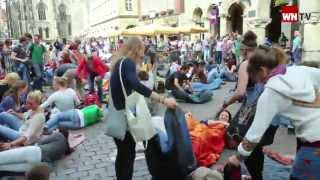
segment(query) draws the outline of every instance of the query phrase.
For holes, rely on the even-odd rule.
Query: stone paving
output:
[[[115,174],[114,165],[116,153],[116,148],[112,139],[104,134],[104,130],[105,122],[101,122],[93,126],[80,131],[85,133],[86,138],[85,142],[77,147],[75,152],[54,164],[53,171],[50,179],[57,180],[110,180],[115,179]],[[203,119],[212,119],[220,107],[223,101],[228,94],[229,90],[234,87],[234,84],[226,84],[221,89],[214,91],[213,100],[207,104],[199,105],[181,104],[179,105],[184,111],[193,113],[196,118]],[[143,153],[137,153],[137,155],[134,167],[134,176],[133,180],[147,180],[151,179],[146,166],[144,155]],[[233,114],[239,106],[236,105],[229,108]],[[157,111],[159,115],[163,114],[164,108],[160,107]],[[222,161],[229,156],[223,155]],[[141,151],[141,145],[136,148]],[[230,154],[230,152],[226,152],[225,154]]]

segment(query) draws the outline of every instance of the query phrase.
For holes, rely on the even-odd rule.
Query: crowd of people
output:
[[[33,168],[46,172],[34,164],[51,163],[72,152],[68,142],[69,130],[85,128],[106,118],[107,134],[113,138],[118,150],[115,165],[117,180],[132,180],[137,139],[129,120],[133,118],[139,119],[141,110],[135,106],[140,102],[135,92],[146,98],[151,112],[155,103],[161,103],[169,109],[176,109],[178,100],[194,103],[203,103],[211,100],[212,94],[208,93],[228,82],[237,82],[232,95],[222,105],[216,120],[205,121],[199,124],[186,114],[194,153],[199,165],[208,166],[213,164],[225,148],[237,149],[239,153],[228,160],[228,167],[238,167],[243,159],[252,179],[263,180],[263,166],[264,160],[263,147],[272,144],[275,133],[281,123],[279,119],[285,117],[290,127],[294,128],[298,144],[296,158],[292,168],[291,179],[320,178],[318,171],[319,161],[318,152],[320,136],[317,130],[320,118],[319,107],[320,70],[318,64],[308,63],[300,65],[301,57],[302,40],[299,32],[295,32],[292,49],[286,53],[284,49],[288,41],[283,34],[279,43],[266,42],[258,46],[256,33],[249,31],[242,36],[235,33],[216,38],[197,38],[193,41],[184,36],[166,39],[162,37],[157,41],[149,37],[142,40],[136,37],[121,39],[116,43],[91,39],[87,41],[76,40],[67,42],[56,41],[51,44],[43,42],[41,36],[26,34],[19,39],[19,44],[13,46],[10,38],[0,43],[1,78],[0,85],[0,172],[34,172]],[[158,136],[143,139],[151,145],[146,147],[146,156],[150,158],[149,152],[154,151]],[[160,179],[157,175],[160,171],[155,171],[155,165],[147,157],[148,166],[153,179]],[[237,102],[243,103],[233,118],[227,108]],[[215,159],[205,159],[203,153],[214,151]],[[307,158],[310,162],[308,166],[303,162]],[[163,95],[165,88],[170,97]],[[225,170],[225,178],[231,172]],[[109,110],[105,117],[105,106]],[[161,75],[164,80],[158,80]],[[46,86],[51,86],[50,91]]]

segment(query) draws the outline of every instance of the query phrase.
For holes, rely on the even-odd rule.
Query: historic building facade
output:
[[[7,12],[9,20],[9,27],[10,33],[12,37],[17,38],[23,34],[27,32],[34,34],[38,34],[42,35],[43,39],[48,40],[52,40],[58,38],[69,38],[72,36],[71,9],[71,0],[18,0],[14,1],[8,1],[7,8]]]
[[[90,1],[89,6],[89,29],[86,29],[84,33],[86,37],[94,36],[95,37],[106,37],[109,33],[113,33],[115,31],[122,30],[127,28],[131,26],[136,26],[138,22],[138,0],[96,0],[94,1]]]

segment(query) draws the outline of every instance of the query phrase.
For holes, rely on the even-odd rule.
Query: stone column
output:
[[[221,17],[220,24],[220,36],[223,36],[227,34],[228,33],[227,30],[227,22],[226,17]]]
[[[310,21],[306,21],[302,22],[302,26],[303,32],[302,31],[303,37],[303,61],[316,61],[320,62],[320,45],[319,47],[320,38],[319,33],[320,35],[320,1],[318,0],[310,0],[306,3],[300,3],[300,12],[306,13],[312,13],[312,18],[311,19]],[[311,12],[316,12],[318,13],[313,13]]]

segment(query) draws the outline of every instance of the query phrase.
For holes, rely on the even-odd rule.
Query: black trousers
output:
[[[254,150],[248,158],[244,162],[252,178],[252,180],[263,180],[263,176],[264,158],[263,147],[267,145],[269,145],[273,143],[274,137],[276,132],[278,128],[278,126],[270,126],[265,133],[260,142],[255,148]]]
[[[115,165],[116,174],[117,180],[131,180],[133,176],[134,167],[134,163],[136,155],[136,151],[135,150],[136,144],[132,136],[129,132],[127,132],[123,141],[114,138],[115,143],[117,147],[117,153]],[[157,143],[156,137],[154,137],[148,141],[148,146],[146,151],[153,151],[152,146],[149,146],[149,144],[153,144]],[[148,166],[149,170],[153,169],[149,167],[149,163]]]
[[[136,154],[135,150],[136,144],[132,136],[129,132],[127,132],[123,141],[114,138],[115,143],[117,147],[117,154],[115,163],[115,167],[117,180],[131,180],[133,175],[133,170],[134,162]]]
[[[263,146],[257,146],[253,152],[251,154],[244,162],[252,178],[252,180],[263,180],[263,175],[264,159]]]

